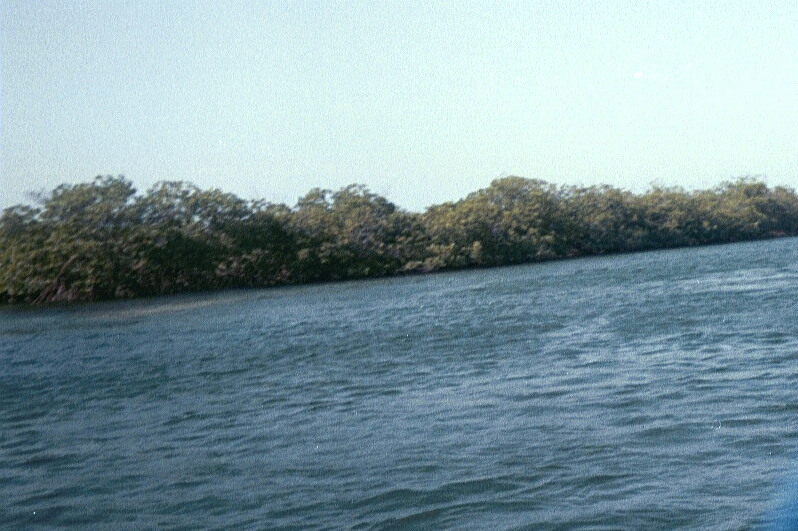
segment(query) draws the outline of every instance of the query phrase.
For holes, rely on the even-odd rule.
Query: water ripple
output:
[[[712,248],[680,250],[419,277],[38,310],[0,312],[0,517],[8,527],[368,529],[574,529],[663,528],[732,529],[757,527],[774,504],[776,489],[796,466],[798,395],[798,279],[796,239]]]

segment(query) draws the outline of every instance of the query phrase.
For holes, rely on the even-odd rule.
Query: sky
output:
[[[758,176],[771,186],[798,187],[798,1],[782,1],[498,1],[373,0],[365,1],[96,1],[0,0],[0,208],[31,201],[32,193],[47,192],[62,183],[87,182],[97,175],[125,175],[142,193],[159,181],[178,180],[291,206],[314,186],[334,190],[358,182],[406,209],[419,211],[430,205],[457,200],[505,175],[518,175],[564,185],[607,184],[641,193],[654,185],[703,189],[742,176]]]

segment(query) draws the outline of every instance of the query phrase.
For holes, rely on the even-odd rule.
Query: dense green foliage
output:
[[[0,218],[0,299],[1,303],[94,300],[240,287],[256,287],[540,261],[559,258],[738,241],[798,234],[798,197],[793,190],[779,187],[772,190],[758,180],[744,179],[706,191],[689,192],[678,188],[655,188],[642,196],[610,187],[560,187],[540,181],[514,177],[503,178],[457,202],[432,206],[423,213],[406,212],[362,186],[350,186],[336,192],[314,188],[292,208],[260,201],[246,201],[218,190],[203,190],[183,182],[162,182],[142,195],[123,177],[98,177],[90,183],[59,186],[36,207],[20,205],[6,209]]]

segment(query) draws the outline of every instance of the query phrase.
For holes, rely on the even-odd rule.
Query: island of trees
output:
[[[792,188],[770,188],[756,179],[742,179],[702,191],[656,187],[641,195],[608,186],[574,187],[517,177],[502,178],[461,200],[432,206],[421,213],[407,212],[363,186],[352,185],[337,191],[313,189],[293,207],[261,201],[248,201],[216,189],[204,190],[185,182],[161,182],[141,195],[125,177],[101,176],[88,183],[60,186],[40,199],[38,206],[20,205],[5,209],[0,220],[0,304],[98,300],[172,294],[190,291],[269,286],[527,263],[563,258],[711,244],[798,235],[798,198]]]

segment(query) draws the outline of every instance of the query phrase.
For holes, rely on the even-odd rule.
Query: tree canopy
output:
[[[351,185],[337,191],[312,189],[292,207],[262,201],[247,201],[218,189],[202,190],[187,182],[161,182],[141,195],[125,177],[98,176],[92,182],[57,187],[36,206],[18,205],[5,209],[0,217],[0,303],[32,303],[100,300],[230,288],[255,287],[535,262],[544,260],[798,235],[798,197],[792,188],[769,188],[759,180],[746,178],[701,191],[656,187],[641,195],[608,186],[558,186],[538,180],[515,177],[501,178],[461,200],[432,206],[422,213],[407,212],[361,185]]]

